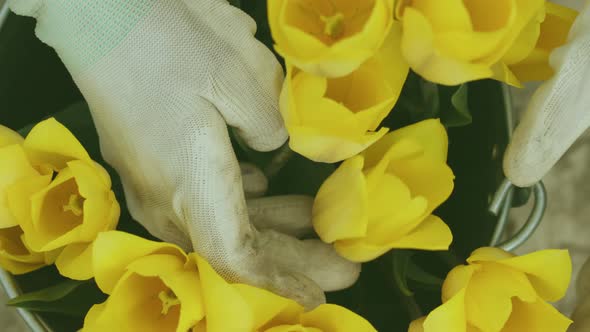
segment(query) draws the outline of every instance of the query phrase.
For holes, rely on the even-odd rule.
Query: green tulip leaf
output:
[[[21,295],[8,301],[7,304],[11,306],[21,306],[31,302],[53,302],[61,299],[65,297],[86,282],[72,280],[68,280],[63,283],[37,291]]]
[[[106,299],[106,295],[102,294],[94,282],[88,281],[82,281],[66,280],[56,285],[36,291],[24,294],[7,302],[7,305],[37,312],[56,313],[71,316],[76,316],[83,317],[94,304],[101,303]]]
[[[442,123],[448,127],[460,127],[465,126],[471,124],[473,120],[472,115],[469,109],[468,99],[469,93],[469,89],[467,84],[463,84],[456,89],[452,94],[450,99],[451,105],[441,112]]]

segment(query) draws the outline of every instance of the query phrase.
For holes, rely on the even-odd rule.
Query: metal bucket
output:
[[[509,213],[512,207],[513,197],[515,188],[509,181],[505,180],[500,185],[490,204],[489,211],[498,217],[498,222],[490,245],[500,247],[508,251],[514,250],[525,242],[533,233],[540,223],[543,217],[546,205],[546,193],[543,184],[539,183],[532,187],[534,196],[534,204],[532,212],[528,220],[519,232],[510,239],[504,242],[499,243],[504,234],[508,221]],[[53,331],[43,319],[38,315],[25,309],[17,308],[18,313],[32,332],[51,332]],[[9,298],[14,298],[23,294],[15,278],[9,273],[0,268],[0,283],[5,290]],[[503,91],[505,104],[507,133],[511,133],[513,126],[512,113],[512,103],[509,90],[505,85]],[[8,16],[9,12],[8,7],[4,0],[0,0],[0,29],[2,28]]]

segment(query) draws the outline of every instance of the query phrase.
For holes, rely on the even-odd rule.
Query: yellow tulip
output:
[[[573,23],[577,17],[577,12],[571,9],[553,3],[548,1],[545,6],[546,10],[546,17],[540,28],[540,36],[534,49],[524,60],[510,66],[510,70],[514,73],[517,78],[524,82],[529,81],[537,81],[546,80],[554,74],[554,70],[549,64],[549,58],[552,51],[566,43],[569,32]]]
[[[153,242],[125,233],[113,231],[99,234],[93,245],[92,256],[95,279],[100,289],[109,296],[106,302],[93,306],[86,316],[82,331],[159,331],[163,332],[170,331],[186,332],[198,324],[205,316],[201,279],[196,264],[179,248],[170,244]]]
[[[444,222],[431,213],[450,196],[454,186],[454,176],[452,170],[446,164],[448,144],[446,130],[438,120],[426,120],[390,133],[364,152],[344,162],[322,186],[315,200],[313,210],[313,222],[315,230],[324,242],[333,243],[338,253],[349,260],[360,262],[372,260],[394,248],[411,248],[429,250],[447,250],[452,240],[452,234]]]
[[[256,314],[255,328],[254,331],[267,332],[348,332],[376,332],[376,330],[368,321],[347,309],[336,305],[328,304],[321,305],[309,312],[304,312],[304,308],[295,302],[260,289],[245,285],[234,285],[248,302],[250,306]]]
[[[0,266],[13,274],[22,274],[27,273],[42,267],[50,263],[45,254],[37,253],[30,250],[22,240],[23,233],[17,220],[12,213],[8,205],[7,190],[11,185],[21,179],[38,175],[38,172],[30,165],[25,152],[22,147],[24,140],[19,134],[6,127],[0,125]]]
[[[268,0],[268,7],[269,23],[277,52],[289,62],[305,71],[319,76],[332,77],[341,77],[349,74],[377,52],[388,34],[393,23],[393,0],[272,0]]]
[[[442,293],[443,304],[424,318],[414,321],[409,328],[409,332],[458,332],[477,331],[510,332],[530,331],[541,332],[565,332],[571,323],[569,319],[561,314],[546,301],[556,301],[563,297],[570,281],[572,269],[570,257],[566,250],[545,250],[518,257],[497,248],[481,248],[472,253],[467,261],[469,265],[462,265],[455,268],[449,273],[444,283]]]
[[[402,57],[399,49],[400,27],[395,25],[387,40],[378,54],[366,62],[357,70],[345,77],[334,79],[317,76],[297,69],[290,64],[287,65],[287,76],[281,96],[280,109],[291,137],[290,146],[293,150],[312,160],[320,162],[337,162],[352,157],[365,149],[387,133],[388,129],[383,128],[375,132],[381,122],[390,112],[397,101],[409,71],[408,65]]]
[[[92,278],[90,255],[92,242],[98,233],[115,228],[120,214],[120,207],[111,188],[111,180],[106,170],[92,161],[82,146],[68,130],[53,118],[36,125],[21,146],[10,146],[22,160],[22,166],[26,160],[25,153],[30,162],[28,174],[11,183],[5,190],[7,204],[11,213],[24,233],[22,238],[27,247],[35,252],[50,253],[60,273],[70,278],[82,280]]]
[[[193,253],[188,255],[175,245],[149,241],[127,233],[111,231],[99,235],[93,245],[93,265],[97,286],[110,297],[104,303],[96,305],[90,310],[85,319],[83,332],[100,331],[173,331],[214,332],[291,331],[328,332],[333,331],[370,332],[375,331],[368,322],[346,309],[331,305],[325,305],[305,314],[303,307],[293,301],[258,288],[242,284],[231,284],[222,279],[205,260]]]
[[[575,16],[575,12],[542,0],[471,1],[453,0],[406,0],[397,2],[396,15],[403,24],[402,50],[412,69],[428,80],[441,84],[454,85],[485,78],[493,78],[519,87],[522,81],[537,79],[548,79],[548,55],[553,49],[563,44]],[[526,65],[526,70],[519,66]],[[529,74],[536,71],[535,75]]]

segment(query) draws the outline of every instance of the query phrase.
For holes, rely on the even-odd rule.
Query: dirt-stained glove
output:
[[[251,147],[263,151],[275,149],[285,142],[287,135],[278,111],[278,98],[283,77],[282,70],[272,53],[253,37],[256,27],[252,19],[223,0],[8,0],[10,8],[18,14],[37,18],[36,35],[56,50],[87,100],[98,130],[104,157],[121,175],[130,211],[152,234],[164,240],[192,248],[206,258],[219,273],[230,281],[247,283],[268,289],[312,307],[324,301],[323,290],[337,290],[351,285],[359,275],[359,266],[341,259],[329,246],[316,241],[301,241],[291,235],[298,235],[281,216],[300,216],[299,225],[306,229],[310,223],[310,199],[296,197],[259,199],[253,202],[250,211],[256,222],[267,226],[259,230],[250,223],[238,164],[228,136],[227,125],[233,126]]]

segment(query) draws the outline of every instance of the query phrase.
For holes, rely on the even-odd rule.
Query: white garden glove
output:
[[[515,132],[504,159],[504,170],[506,175],[515,185],[523,187],[529,186],[539,181],[554,165],[574,142],[590,125],[590,0],[577,19],[571,31],[566,45],[554,51],[549,62],[556,72],[555,76],[538,89],[530,102],[526,112]]]
[[[233,126],[249,145],[258,150],[267,151],[281,146],[288,137],[278,111],[278,98],[283,77],[282,70],[272,53],[253,37],[256,27],[252,19],[223,0],[8,0],[10,8],[16,13],[37,18],[36,36],[56,50],[88,102],[98,130],[104,157],[121,175],[130,211],[154,236],[196,251],[206,258],[219,273],[230,281],[247,283],[266,288],[312,307],[324,301],[324,292],[348,287],[358,278],[359,266],[341,259],[330,247],[316,240],[301,241],[290,235],[270,230],[276,222],[282,225],[278,230],[298,235],[302,228],[310,228],[310,200],[306,198],[271,198],[254,201],[250,209],[254,219],[266,229],[257,229],[250,224],[238,164],[229,139],[226,124]],[[302,216],[293,227],[284,221]]]

